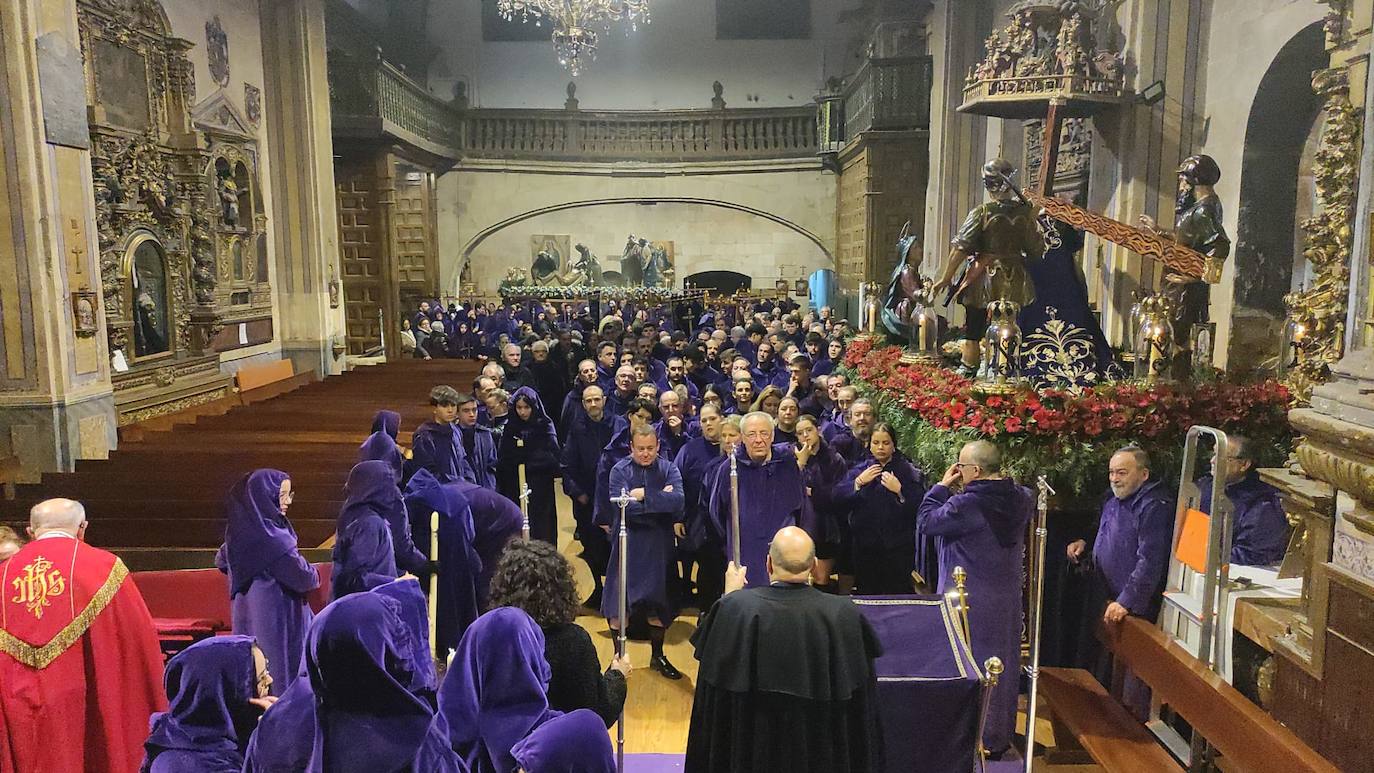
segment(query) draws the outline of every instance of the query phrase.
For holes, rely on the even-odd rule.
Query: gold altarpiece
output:
[[[267,276],[266,221],[259,184],[257,147],[250,125],[219,92],[197,107],[193,65],[186,54],[194,44],[174,36],[164,11],[155,0],[77,0],[81,47],[85,68],[102,292],[117,408],[121,425],[228,395],[228,378],[220,373],[218,351],[272,340],[271,288]]]

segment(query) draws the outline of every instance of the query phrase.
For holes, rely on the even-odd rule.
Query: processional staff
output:
[[[522,539],[528,542],[530,538],[531,527],[530,523],[529,502],[530,489],[526,485],[526,464],[522,461],[518,466],[518,477],[519,497],[522,514]],[[516,438],[516,447],[523,450],[524,444],[523,438]]]
[[[1043,616],[1044,573],[1047,536],[1048,497],[1056,493],[1048,483],[1046,477],[1042,475],[1037,479],[1037,512],[1032,549],[1031,602],[1028,610],[1029,618],[1030,658],[1025,670],[1029,679],[1026,732],[1025,771],[1031,773],[1032,760],[1035,746],[1039,665],[1041,654],[1041,636]]]
[[[619,658],[626,659],[628,615],[627,586],[628,562],[628,534],[626,520],[626,510],[629,503],[635,501],[623,487],[620,495],[612,497],[610,501],[619,507],[620,515],[618,534],[618,585],[617,612],[618,616],[617,653]],[[617,723],[617,769],[619,773],[624,773],[624,759],[625,713],[623,704]]]
[[[736,455],[732,452],[730,456],[731,516],[732,535],[731,542],[733,562],[736,568],[741,567],[740,514],[738,473]]]
[[[437,637],[437,616],[438,572],[431,568],[439,561],[439,527],[440,517],[438,511],[432,511],[430,521],[430,545],[429,556],[431,563],[429,582],[428,612],[429,636],[433,658],[437,661],[439,656]]]

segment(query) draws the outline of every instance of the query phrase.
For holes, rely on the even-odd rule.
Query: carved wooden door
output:
[[[375,179],[365,165],[360,167],[339,165],[336,169],[337,204],[347,345],[349,354],[360,354],[381,344],[381,326],[379,315],[385,295],[385,240],[379,233],[381,223],[377,204]],[[399,331],[387,331],[395,345],[399,345]]]

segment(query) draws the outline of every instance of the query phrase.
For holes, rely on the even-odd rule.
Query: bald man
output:
[[[133,771],[139,769],[151,714],[167,708],[162,686],[163,662],[153,621],[124,564],[112,554],[83,543],[87,525],[84,507],[71,499],[49,499],[31,508],[28,532],[33,539],[0,567],[0,663],[0,743],[0,771]]]
[[[726,593],[703,618],[694,642],[700,663],[687,746],[685,771],[707,773],[781,770],[870,771],[878,765],[875,658],[882,653],[875,633],[851,601],[815,590],[808,583],[815,561],[815,545],[804,530],[791,525],[776,532],[769,543],[765,565],[769,583],[745,589],[748,570],[731,565],[727,572]],[[798,732],[798,728],[821,725],[848,728],[848,732]],[[786,643],[787,657],[778,657],[779,642]]]

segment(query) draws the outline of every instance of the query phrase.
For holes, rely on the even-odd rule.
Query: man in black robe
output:
[[[815,561],[815,544],[801,528],[791,526],[778,531],[770,545],[766,566],[771,583],[745,590],[745,571],[732,565],[727,572],[726,593],[705,616],[693,641],[700,664],[687,746],[685,772],[743,773],[773,769],[790,773],[852,773],[881,770],[881,755],[875,699],[876,681],[873,662],[882,652],[874,631],[849,600],[817,591],[807,584]],[[786,656],[779,656],[779,647],[786,647]]]

